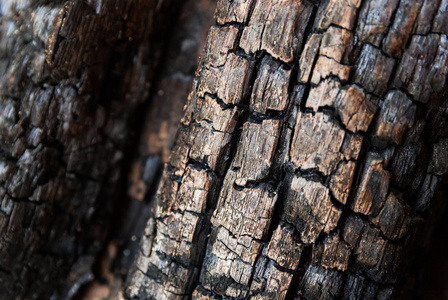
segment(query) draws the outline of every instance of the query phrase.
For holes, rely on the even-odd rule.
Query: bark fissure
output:
[[[274,3],[258,0],[250,3],[218,1],[217,24],[212,30],[206,49],[197,76],[197,82],[186,109],[187,122],[201,124],[201,130],[219,123],[216,118],[204,118],[195,99],[207,102],[207,96],[219,101],[217,112],[237,108],[247,115],[239,117],[238,133],[233,136],[222,183],[218,189],[216,207],[211,215],[211,236],[203,241],[207,246],[199,274],[199,284],[191,295],[196,299],[214,299],[218,297],[265,299],[317,299],[373,297],[390,298],[400,287],[397,282],[401,249],[412,243],[408,235],[413,222],[421,216],[412,207],[419,202],[430,201],[418,195],[433,173],[428,167],[430,156],[424,164],[415,162],[429,152],[443,151],[430,146],[446,135],[424,139],[428,144],[410,158],[402,147],[414,148],[426,125],[428,104],[434,112],[439,101],[436,92],[447,88],[439,81],[431,87],[423,77],[418,77],[412,64],[420,65],[437,60],[446,64],[447,58],[437,50],[417,58],[417,38],[436,45],[443,44],[443,35],[413,34],[414,22],[423,22],[425,15],[417,19],[422,1],[402,1],[382,12],[389,17],[377,21],[388,30],[375,31],[375,27],[366,27],[365,19],[376,13],[376,4],[371,1],[346,1],[330,0],[322,4],[304,1],[293,4],[280,0]],[[425,65],[425,72],[447,77],[446,67]],[[401,10],[408,10],[411,4],[416,6],[402,27],[398,21],[405,18]],[[253,78],[236,82],[227,75],[233,73]],[[399,177],[400,171],[418,176],[405,182]],[[293,251],[297,261],[286,261],[287,254],[281,251]],[[203,135],[209,144],[220,149],[213,137]],[[291,241],[296,243],[284,245],[274,252],[275,243]],[[187,156],[195,156],[194,143],[203,143],[194,140]],[[213,71],[213,61],[222,62],[220,70]],[[419,89],[412,84],[420,79],[426,85]],[[258,60],[249,69],[243,60]],[[178,168],[177,160],[182,148],[177,148],[173,153]],[[237,92],[222,91],[231,83]],[[152,296],[157,294],[149,285],[144,287]],[[157,204],[163,207],[171,202],[165,200]],[[229,35],[233,27],[238,31],[234,36]],[[400,160],[411,160],[410,167]],[[241,57],[234,49],[244,50]]]
[[[0,4],[0,169],[0,287],[6,287],[0,298],[87,298],[85,282],[92,286],[102,280],[121,282],[108,271],[112,267],[123,276],[137,254],[127,277],[125,297],[144,299],[380,299],[403,297],[417,279],[409,271],[423,252],[432,220],[432,199],[448,167],[448,117],[447,112],[448,36],[446,1],[406,0],[233,0],[218,0],[214,24],[210,17],[214,5],[209,1],[160,1],[148,0],[27,2],[12,0]],[[211,26],[198,66],[192,58],[197,56],[207,27]],[[172,124],[181,117],[182,106],[189,92],[188,100],[178,129]],[[103,297],[121,296],[117,289]],[[47,282],[58,282],[51,291]],[[149,97],[148,108],[140,105]]]

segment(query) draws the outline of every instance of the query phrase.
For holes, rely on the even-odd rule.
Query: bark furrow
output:
[[[394,1],[360,0],[297,1],[281,0],[270,1],[260,0],[233,1],[219,0],[215,15],[217,23],[211,28],[170,160],[164,170],[154,206],[154,216],[149,219],[134,268],[128,279],[127,297],[146,299],[220,299],[225,298],[248,299],[388,299],[399,296],[403,281],[402,270],[412,264],[410,252],[420,247],[421,241],[416,242],[416,231],[425,231],[425,215],[440,177],[448,168],[447,96],[448,51],[445,1],[401,0]]]

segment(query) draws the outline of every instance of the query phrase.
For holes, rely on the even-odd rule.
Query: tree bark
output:
[[[152,43],[154,14],[162,11],[153,0],[120,1],[23,1],[9,0],[0,3],[0,129],[0,299],[67,299],[73,296],[81,285],[92,278],[92,267],[108,236],[109,227],[113,222],[114,195],[125,147],[129,140],[133,117],[149,91],[149,84],[157,56]]]
[[[127,282],[127,297],[142,299],[334,299],[386,299],[404,297],[403,287],[413,283],[413,277],[406,272],[427,242],[429,224],[428,211],[437,184],[448,167],[447,87],[445,83],[448,70],[446,1],[403,0],[399,1],[356,0],[298,1],[276,0],[229,1],[219,0],[215,15],[217,25],[211,27],[193,87],[169,162],[165,167],[150,218],[140,243],[140,251]]]
[[[178,0],[92,0],[84,1],[8,0],[0,3],[0,255],[0,299],[63,299],[90,297],[79,293],[80,286],[91,280],[101,252],[118,243],[118,249],[138,253],[127,279],[125,296],[130,299],[371,299],[410,298],[417,282],[415,270],[434,221],[432,197],[448,168],[448,98],[446,79],[448,71],[447,0],[233,0],[219,0],[199,66],[178,132],[175,124],[190,84],[196,55],[205,28],[209,27],[210,1],[186,0],[181,11]],[[115,267],[126,273],[132,254],[118,255]],[[151,209],[149,203],[157,183],[160,162],[166,163]],[[148,97],[153,101],[145,112],[142,105]],[[119,176],[130,179],[127,191]],[[139,246],[132,243],[142,235]]]

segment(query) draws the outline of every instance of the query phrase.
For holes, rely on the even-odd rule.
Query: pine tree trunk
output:
[[[446,81],[448,69],[447,36],[448,30],[447,1],[399,0],[357,0],[298,1],[280,0],[220,0],[215,15],[217,24],[211,27],[193,87],[169,162],[165,167],[150,218],[140,243],[140,250],[127,282],[127,297],[142,299],[350,299],[386,299],[404,297],[404,288],[415,284],[412,274],[406,271],[413,265],[416,253],[425,247],[430,220],[428,209],[440,178],[448,170],[448,103]]]

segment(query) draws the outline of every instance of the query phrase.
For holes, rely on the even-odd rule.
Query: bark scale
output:
[[[412,264],[415,252],[424,248],[428,208],[440,177],[448,170],[448,147],[447,100],[448,44],[447,1],[404,0],[400,1],[355,0],[299,1],[275,0],[220,0],[215,13],[216,25],[212,26],[169,162],[165,167],[153,209],[140,244],[140,252],[128,278],[127,297],[143,299],[286,299],[388,299],[400,296],[406,267]]]
[[[134,268],[128,277],[127,297],[163,299],[195,298],[314,299],[386,299],[400,295],[402,285],[412,285],[413,278],[401,270],[413,263],[416,251],[424,248],[431,219],[428,210],[436,186],[448,168],[447,89],[447,0],[339,1],[234,0],[218,2],[216,25],[212,26],[189,101],[146,228]],[[152,72],[164,48],[151,44],[152,33],[164,28],[162,10],[177,1],[7,1],[0,2],[0,137],[0,299],[70,298],[82,283],[92,278],[92,266],[108,235],[113,219],[115,185],[118,179],[126,143],[133,135],[131,122],[149,90]],[[118,234],[121,241],[140,230],[135,220],[156,180],[158,154],[166,161],[166,150],[174,127],[156,119],[164,112],[166,98],[177,106],[189,81],[191,53],[195,53],[204,19],[195,24],[193,17],[206,17],[207,1],[200,2],[204,7],[181,14],[179,37],[190,30],[196,33],[183,41],[180,53],[174,60],[167,59],[155,91],[131,177],[129,213],[120,224]]]

